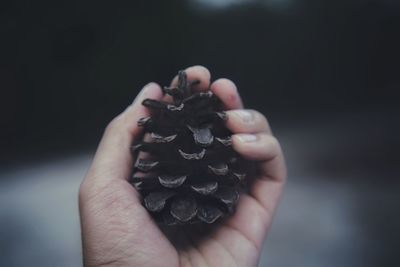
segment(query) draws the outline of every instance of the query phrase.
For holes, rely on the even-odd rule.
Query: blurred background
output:
[[[80,234],[77,204],[77,191],[106,124],[132,101],[142,86],[152,80],[166,86],[179,69],[200,63],[210,68],[213,78],[226,77],[236,82],[247,107],[260,110],[267,116],[285,151],[289,169],[289,182],[270,235],[266,241],[260,263],[261,267],[400,266],[398,251],[400,235],[400,184],[399,180],[400,116],[400,2],[395,0],[217,0],[121,1],[62,1],[2,0],[0,6],[0,266],[14,267],[25,266],[81,266]]]

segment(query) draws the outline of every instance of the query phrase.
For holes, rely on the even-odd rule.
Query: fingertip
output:
[[[211,74],[209,70],[205,67],[201,65],[197,65],[186,68],[185,70],[187,77],[190,82],[197,81],[199,81],[199,83],[195,85],[194,84],[194,88],[200,90],[207,90],[210,84]],[[171,83],[171,86],[176,86],[178,82],[178,76],[175,76]]]
[[[137,122],[140,118],[148,116],[151,112],[141,104],[146,99],[150,99],[159,100],[162,98],[163,94],[161,87],[155,82],[150,82],[143,87],[137,95],[131,105],[128,106],[123,113],[116,117],[117,121],[122,121],[121,124],[124,124],[120,127],[127,127],[133,133],[137,133],[138,128],[137,126]]]
[[[256,160],[266,161],[271,159],[275,157],[279,154],[281,154],[281,151],[279,143],[276,138],[268,134],[263,133],[259,134],[249,134],[245,133],[243,134],[234,134],[232,137],[232,144],[235,151],[236,151],[244,157],[249,159]]]
[[[194,65],[196,66],[192,66],[185,69],[189,76],[189,74],[196,74],[200,75],[204,78],[209,81],[211,78],[211,74],[209,70],[205,66],[201,65]]]
[[[163,95],[161,87],[157,83],[153,82],[151,82],[146,85],[143,88],[137,97],[138,98],[142,99],[149,98],[160,99],[162,96]]]
[[[238,91],[237,87],[234,82],[230,80],[225,78],[221,78],[212,83],[211,87],[210,88],[224,104],[226,109],[231,109],[242,108],[243,104],[239,94]]]
[[[247,154],[248,148],[249,148],[248,145],[249,143],[257,141],[258,137],[256,135],[252,134],[235,134],[233,135],[232,136],[232,145],[233,147],[238,153],[243,154]]]
[[[245,150],[244,147],[245,146],[244,142],[239,135],[241,134],[233,134],[231,138],[232,140],[232,146],[234,150],[240,154],[243,154]]]
[[[158,99],[156,100],[161,99],[162,95],[163,95],[161,87],[156,83],[155,82],[151,82],[142,87],[142,88],[136,96],[131,105],[128,106],[127,109],[128,110],[135,108],[140,105],[141,105],[142,101],[147,98]]]
[[[234,133],[265,133],[272,134],[268,121],[264,115],[257,110],[249,109],[233,109],[225,112],[228,118],[226,123],[226,127]]]

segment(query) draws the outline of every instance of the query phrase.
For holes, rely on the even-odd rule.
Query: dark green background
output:
[[[229,77],[237,83],[247,106],[262,110],[273,123],[310,121],[334,114],[341,116],[356,112],[378,112],[385,121],[388,114],[398,114],[398,93],[400,84],[399,65],[400,58],[399,47],[400,8],[396,1],[327,1],[313,0],[293,1],[285,8],[274,9],[272,5],[264,5],[262,1],[253,1],[247,5],[216,9],[198,8],[189,1],[13,1],[5,0],[0,3],[0,28],[1,32],[0,57],[0,107],[1,111],[0,154],[4,160],[18,159],[20,155],[57,154],[78,149],[93,148],[107,122],[131,102],[140,88],[150,80],[166,85],[178,70],[194,64],[202,64],[210,69],[214,78]]]
[[[282,145],[288,163],[289,177],[287,189],[262,255],[261,266],[332,266],[399,266],[398,247],[400,218],[399,207],[400,95],[400,2],[396,0],[242,0],[240,4],[214,8],[199,4],[200,0],[128,1],[69,1],[1,0],[0,5],[0,266],[69,266],[67,259],[80,263],[79,226],[76,201],[78,187],[104,129],[110,120],[129,105],[143,85],[152,80],[166,86],[179,69],[201,63],[209,68],[214,78],[226,77],[235,81],[247,107],[260,110],[266,115]]]

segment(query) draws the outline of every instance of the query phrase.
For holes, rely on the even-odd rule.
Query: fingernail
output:
[[[257,140],[257,136],[253,134],[237,134],[236,136],[240,141],[244,143],[253,142]]]
[[[236,113],[235,114],[245,123],[250,123],[254,122],[254,116],[252,112],[245,110],[238,110],[234,112]]]

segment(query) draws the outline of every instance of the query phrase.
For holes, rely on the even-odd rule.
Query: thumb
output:
[[[106,128],[95,155],[91,166],[83,182],[81,187],[85,187],[85,184],[90,184],[90,188],[108,184],[113,180],[127,180],[131,172],[132,164],[134,160],[130,151],[130,147],[133,141],[138,138],[142,130],[137,124],[138,120],[143,117],[149,116],[149,111],[141,104],[143,100],[147,98],[158,99],[162,98],[162,92],[160,86],[155,83],[150,83],[142,89],[133,102],[128,108],[110,122]]]

